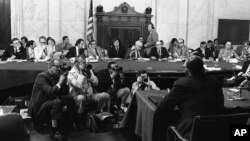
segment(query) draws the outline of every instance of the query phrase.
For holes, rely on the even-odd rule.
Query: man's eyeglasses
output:
[[[177,44],[183,44],[185,42],[180,42]]]
[[[59,67],[60,69],[62,65],[51,65],[54,66],[59,69]]]

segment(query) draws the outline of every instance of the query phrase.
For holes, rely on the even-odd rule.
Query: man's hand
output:
[[[117,71],[113,71],[111,75],[111,79],[114,79],[118,74],[118,72]]]
[[[16,58],[16,57],[17,56],[13,55],[8,59],[11,60],[12,60]]]
[[[81,95],[77,95],[77,96],[73,98],[77,100],[77,101],[81,101],[85,99],[85,96]]]
[[[66,80],[66,76],[65,75],[61,75],[59,79],[58,84],[61,86],[65,81]]]
[[[153,60],[157,58],[154,56],[152,56],[151,59],[153,59]]]

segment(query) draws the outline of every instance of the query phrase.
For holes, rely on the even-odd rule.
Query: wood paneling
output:
[[[10,0],[0,0],[0,49],[4,49],[7,45],[8,46],[11,39],[11,29],[10,12]]]

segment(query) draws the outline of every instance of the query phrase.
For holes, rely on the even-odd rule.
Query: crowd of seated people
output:
[[[192,55],[196,55],[200,56],[204,60],[209,60],[228,61],[233,58],[235,58],[240,61],[244,61],[248,56],[250,52],[249,45],[249,41],[243,42],[242,46],[235,48],[232,47],[232,42],[229,40],[225,41],[224,45],[220,45],[218,39],[210,40],[201,42],[199,47],[195,49],[187,47],[185,44],[185,40],[181,38],[173,38],[170,43],[168,47],[164,46],[164,42],[162,40],[158,40],[158,35],[154,28],[153,30],[153,25],[148,25],[148,29],[150,32],[148,39],[144,42],[143,36],[139,36],[137,40],[132,47],[125,47],[120,40],[116,38],[112,39],[111,46],[109,47],[102,47],[98,46],[95,40],[90,41],[86,41],[80,38],[76,41],[75,46],[70,44],[68,36],[63,36],[62,43],[56,44],[55,40],[51,37],[39,36],[39,42],[37,43],[33,40],[29,40],[25,36],[21,38],[21,42],[18,38],[13,38],[9,47],[6,47],[1,58],[1,60],[25,59],[37,61],[48,61],[52,59],[58,58],[62,58],[74,61],[75,57],[83,54],[87,57],[96,59],[115,58],[124,58],[122,59],[131,58],[129,59],[148,58],[153,60],[156,59],[160,60],[163,58],[170,60],[173,59],[179,59],[183,60],[187,58]]]
[[[161,90],[150,78],[145,70],[139,71],[136,80],[131,87],[131,89],[126,86],[124,79],[124,75],[123,68],[118,66],[117,62],[109,62],[107,68],[103,70],[96,76],[91,69],[86,63],[86,58],[88,57],[97,59],[102,58],[130,58],[135,59],[147,57],[151,59],[186,59],[194,55],[199,56],[199,58],[193,58],[190,62],[199,60],[200,57],[204,60],[212,60],[227,61],[232,58],[248,62],[244,64],[245,72],[239,75],[243,81],[246,77],[250,78],[248,74],[250,69],[248,58],[250,52],[249,41],[245,41],[242,46],[237,47],[236,50],[232,47],[232,42],[228,39],[224,45],[219,45],[218,39],[205,41],[202,41],[197,49],[193,50],[186,46],[184,39],[180,38],[179,39],[173,38],[170,43],[169,47],[164,47],[164,42],[160,40],[155,41],[155,45],[149,46],[150,44],[145,45],[141,35],[133,46],[126,53],[126,47],[124,47],[118,39],[113,39],[112,44],[109,48],[105,49],[97,45],[95,40],[87,43],[82,39],[78,39],[73,47],[69,42],[69,38],[64,35],[62,43],[56,44],[55,40],[51,37],[40,36],[38,44],[33,40],[28,40],[27,37],[22,37],[21,41],[17,38],[13,38],[10,46],[6,48],[1,59],[3,60],[24,59],[33,59],[37,61],[49,61],[49,65],[48,69],[38,75],[33,88],[28,112],[35,121],[42,121],[49,117],[52,129],[51,136],[56,139],[61,139],[61,135],[58,122],[62,117],[63,107],[66,105],[72,120],[72,125],[77,126],[80,130],[82,127],[82,116],[89,101],[94,102],[98,105],[95,110],[101,112],[105,111],[109,112],[113,101],[118,109],[126,110],[134,94],[140,90]],[[74,61],[74,66],[66,72],[61,71],[62,65],[61,59],[68,59]],[[196,72],[187,66],[190,76],[195,75]],[[162,102],[158,109],[161,110],[161,105],[164,110],[166,103]],[[202,73],[198,75],[203,77],[203,68],[200,68]],[[153,30],[149,27],[152,34],[156,34]],[[176,91],[178,83],[175,83]],[[165,102],[171,95],[164,100]],[[217,88],[219,92],[221,88]],[[201,61],[201,66],[204,64]],[[175,94],[175,91],[170,92]]]

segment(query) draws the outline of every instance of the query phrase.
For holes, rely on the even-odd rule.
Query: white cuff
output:
[[[61,86],[58,84],[56,84],[60,90]]]

